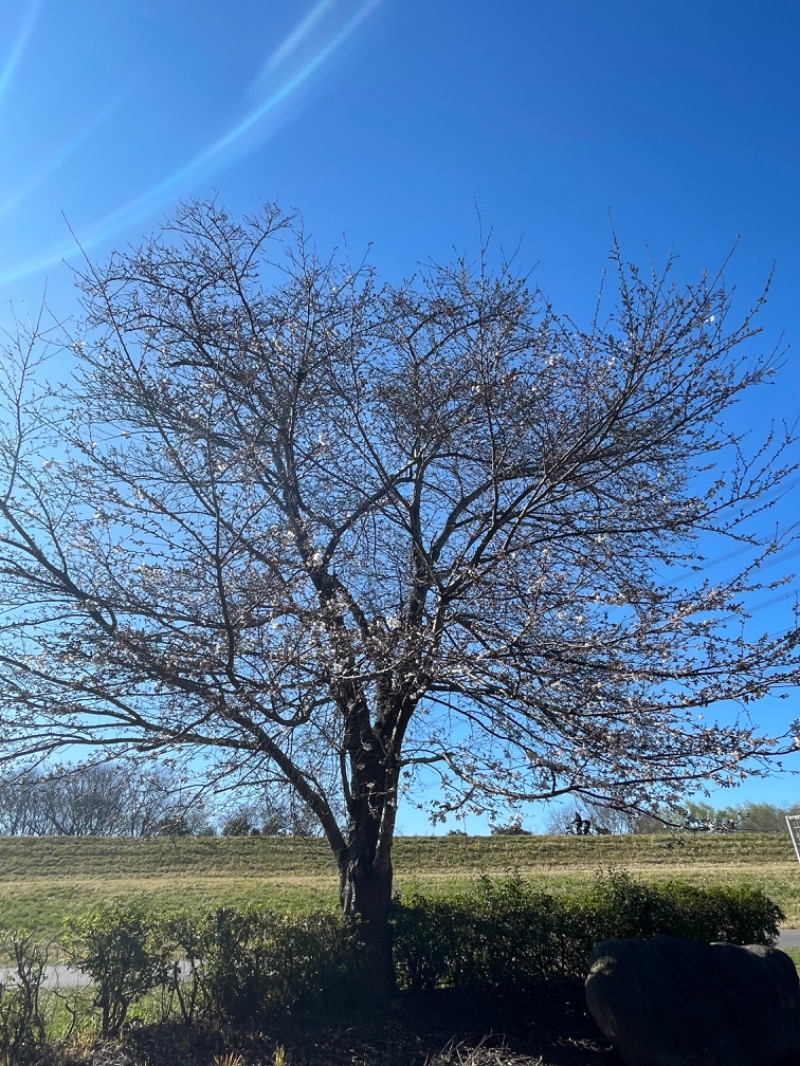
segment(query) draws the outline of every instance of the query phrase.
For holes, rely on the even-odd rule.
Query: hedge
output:
[[[588,957],[595,942],[611,937],[647,937],[666,933],[708,942],[723,940],[735,943],[773,944],[783,913],[759,888],[701,888],[676,880],[657,886],[647,885],[623,873],[600,874],[584,892],[561,896],[541,892],[517,875],[499,883],[483,877],[467,892],[445,899],[416,895],[397,901],[393,913],[395,963],[400,988],[416,989],[448,988],[504,993],[525,991],[547,982],[584,980]]]

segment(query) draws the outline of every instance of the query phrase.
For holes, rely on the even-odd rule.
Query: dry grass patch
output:
[[[113,899],[145,896],[171,910],[187,906],[257,903],[291,911],[336,904],[337,872],[326,843],[318,839],[260,838],[111,839],[107,838],[0,838],[0,927],[26,927],[47,937],[58,931],[65,914],[82,915]],[[599,870],[619,869],[656,883],[673,878],[701,886],[743,884],[761,889],[787,913],[787,926],[800,926],[800,870],[787,835],[734,833],[706,835],[577,838],[573,837],[398,837],[394,857],[396,889],[444,895],[465,889],[481,874],[502,878],[515,871],[548,892],[571,892],[585,885]]]

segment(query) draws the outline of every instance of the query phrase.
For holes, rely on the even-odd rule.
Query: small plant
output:
[[[166,982],[169,965],[168,949],[162,937],[157,934],[157,924],[141,905],[133,903],[114,903],[87,917],[65,919],[63,942],[70,964],[91,976],[96,986],[95,1006],[101,1011],[101,1032],[103,1036],[118,1036],[132,1004],[156,986]]]
[[[239,1052],[227,1052],[222,1055],[216,1054],[212,1057],[211,1066],[244,1066],[244,1060]]]
[[[45,1041],[45,1020],[40,1001],[40,995],[44,971],[47,964],[48,951],[35,942],[28,931],[0,931],[0,956],[12,959],[12,968],[0,985],[0,1062],[11,1064],[23,1063],[34,1056],[37,1049],[41,1048]]]
[[[521,818],[514,818],[504,824],[496,824],[491,827],[491,834],[495,835],[518,836],[523,835],[528,836],[532,835],[531,832],[523,827]]]

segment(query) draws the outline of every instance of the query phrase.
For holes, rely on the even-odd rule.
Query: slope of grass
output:
[[[324,841],[293,838],[218,838],[154,839],[65,838],[0,838],[0,926],[29,928],[47,936],[58,931],[64,915],[85,913],[104,900],[145,895],[171,909],[195,905],[258,902],[290,910],[336,904],[337,888],[336,866]],[[800,925],[800,871],[788,835],[739,833],[726,835],[698,835],[667,839],[663,836],[609,837],[400,837],[394,852],[395,884],[399,892],[418,890],[440,894],[456,891],[479,875],[502,876],[516,870],[548,891],[568,891],[582,885],[599,870],[623,869],[655,882],[677,877],[699,885],[744,884],[762,888],[787,914],[787,925]]]

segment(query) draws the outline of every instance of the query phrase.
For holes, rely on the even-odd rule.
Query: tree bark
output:
[[[391,862],[389,858],[376,860],[375,849],[356,837],[338,856],[341,907],[344,914],[354,919],[364,948],[366,966],[364,984],[364,993],[373,997],[381,997],[392,993],[396,987],[392,948],[392,938],[389,920],[393,876]]]

